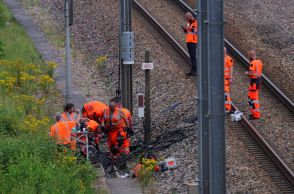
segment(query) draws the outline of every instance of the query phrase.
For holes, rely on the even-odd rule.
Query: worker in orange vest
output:
[[[196,76],[197,70],[197,63],[196,52],[198,40],[198,36],[197,35],[198,31],[198,27],[197,20],[193,17],[192,13],[188,12],[185,15],[185,17],[187,21],[188,22],[186,27],[181,26],[184,32],[188,50],[190,57],[192,65],[191,71],[186,75],[190,76]]]
[[[131,112],[127,109],[122,106],[120,98],[116,98],[115,100],[116,106],[117,107],[123,112],[125,116],[128,121],[130,127],[127,127],[127,125],[124,121],[123,123],[123,127],[124,129],[127,133],[128,137],[131,135],[135,134],[134,133],[132,127],[133,129],[132,117]]]
[[[103,116],[104,110],[109,108],[108,107],[106,104],[105,104],[99,101],[92,101],[87,103],[83,105],[82,113],[83,117],[86,117],[92,120],[94,120],[99,123],[101,123],[101,121],[100,121]]]
[[[56,123],[55,124],[51,126],[49,135],[54,138],[58,145],[63,146],[65,146],[69,148],[71,147],[71,131],[75,124],[73,121],[65,121],[67,122],[62,121],[62,118],[61,113],[57,113],[55,116]]]
[[[74,104],[70,103],[67,103],[64,107],[64,111],[61,115],[62,119],[64,122],[71,121],[75,123],[75,125],[79,125],[80,119],[80,112],[77,108],[76,110]],[[76,141],[77,135],[76,133],[72,133],[71,136],[71,148],[72,150],[76,150]]]
[[[129,148],[130,144],[130,141],[126,133],[123,128],[123,124],[125,121],[126,127],[130,127],[129,123],[125,115],[120,108],[116,107],[115,99],[111,99],[109,105],[109,109],[104,110],[103,119],[103,124],[108,134],[108,144],[114,159],[118,158],[122,155],[127,154],[129,154],[130,150]]]
[[[262,61],[257,59],[256,54],[257,53],[253,50],[252,50],[248,52],[248,54],[250,62],[249,71],[246,71],[245,74],[246,75],[250,78],[250,82],[248,90],[250,90],[248,92],[249,106],[251,114],[249,117],[250,120],[260,119],[261,115],[260,114],[259,93],[261,85],[261,81],[262,71],[263,66]]]
[[[100,126],[96,121],[92,120],[91,120],[87,122],[86,123],[87,129],[89,133],[89,139],[92,138],[93,138],[94,142],[94,144],[97,150],[99,150],[99,146],[100,140],[102,137],[102,132],[100,128],[98,127]]]
[[[232,81],[233,69],[234,64],[232,59],[228,54],[227,56],[227,51],[225,47],[224,49],[224,83],[225,101],[225,108],[226,112],[231,112],[232,106],[232,102],[230,94],[230,86]]]
[[[76,114],[74,104],[70,103],[67,103],[64,107],[64,112],[61,114],[63,122],[64,121],[76,121],[74,122],[78,123],[78,115]]]

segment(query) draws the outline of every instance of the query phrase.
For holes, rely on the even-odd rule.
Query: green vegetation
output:
[[[31,41],[26,37],[26,33],[16,22],[4,6],[1,0],[0,1],[0,20],[3,20],[0,29],[0,37],[2,44],[0,44],[0,54],[2,49],[2,58],[0,58],[0,163],[0,193],[94,193],[92,185],[95,175],[93,167],[82,159],[76,157],[73,153],[68,150],[60,150],[52,139],[48,137],[48,131],[52,121],[48,116],[50,111],[48,111],[56,101],[56,96],[58,97],[52,77],[53,71],[56,66],[55,62],[48,62],[44,63],[36,51]]]
[[[17,60],[21,59],[23,61],[27,63],[35,63],[40,64],[42,61],[39,55],[35,49],[31,41],[26,35],[26,33],[24,29],[18,24],[10,13],[4,5],[2,1],[0,0],[0,13],[1,11],[0,20],[0,25],[2,22],[2,26],[0,26],[0,41],[4,44],[3,49],[4,47],[4,52],[5,54],[4,59],[9,60]]]

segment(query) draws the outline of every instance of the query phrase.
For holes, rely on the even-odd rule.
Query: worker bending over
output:
[[[101,123],[101,120],[103,116],[104,110],[108,109],[108,106],[103,103],[99,101],[92,101],[85,104],[84,105],[82,109],[82,113],[83,117],[90,118],[88,119],[94,120],[99,123]]]
[[[134,134],[133,130],[132,127],[133,129],[132,117],[131,112],[127,109],[123,107],[122,108],[121,100],[118,98],[115,99],[116,107],[120,109],[121,109],[121,110],[124,114],[126,118],[129,123],[129,127],[127,127],[127,125],[124,121],[123,123],[123,127],[126,132],[127,132],[127,136],[129,137],[129,136]]]
[[[198,33],[198,27],[197,20],[193,17],[192,13],[188,12],[185,15],[185,17],[188,23],[187,23],[186,27],[181,26],[185,34],[185,37],[189,54],[190,56],[192,67],[190,72],[186,74],[189,76],[196,76],[197,72],[197,63],[196,52],[198,40],[197,31]]]
[[[225,47],[224,50],[224,85],[225,103],[225,108],[226,112],[231,112],[232,110],[232,102],[230,94],[231,85],[230,87],[232,80],[233,70],[233,66],[234,66],[232,58],[228,55],[227,56],[227,51]]]
[[[104,111],[102,124],[103,124],[108,135],[108,145],[110,149],[114,159],[116,159],[125,154],[129,154],[130,150],[129,151],[130,141],[128,137],[127,138],[127,133],[125,132],[123,128],[124,124],[125,123],[127,127],[130,127],[129,122],[126,117],[122,110],[118,108],[114,97],[114,99],[110,100],[109,107],[109,108]]]
[[[256,52],[253,50],[252,50],[248,52],[248,56],[250,61],[249,71],[246,71],[245,74],[246,75],[250,78],[250,82],[248,90],[249,107],[250,109],[251,114],[249,117],[250,120],[260,119],[261,115],[260,114],[259,93],[261,85],[261,78],[263,65],[261,60],[258,60],[256,56]]]
[[[76,124],[72,121],[64,121],[63,122],[61,113],[56,113],[55,118],[56,122],[55,124],[51,126],[50,130],[49,135],[55,139],[56,143],[60,146],[64,146],[70,148],[71,146],[71,133],[72,129],[75,125]]]

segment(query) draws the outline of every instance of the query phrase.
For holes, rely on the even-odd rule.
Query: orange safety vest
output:
[[[122,128],[124,122],[122,117],[121,116],[121,110],[119,108],[115,108],[115,111],[112,113],[111,114],[109,109],[106,109],[104,112],[104,120],[107,130],[108,128],[111,132],[112,131]]]
[[[61,115],[63,121],[76,121],[77,118],[75,113],[74,112],[70,114],[66,112],[63,112]]]
[[[89,132],[95,132],[97,128],[99,125],[96,121],[92,120],[91,120],[87,123],[87,127],[89,130]]]
[[[84,105],[85,114],[83,115],[89,117],[91,119],[95,119],[94,116],[95,114],[96,118],[102,118],[103,116],[104,110],[109,108],[108,107],[108,106],[103,103],[99,101],[93,101],[89,102],[85,104]]]
[[[131,125],[131,121],[132,117],[130,111],[127,109],[122,107],[121,110],[124,114],[126,118],[129,122],[130,126]],[[124,125],[121,127],[127,127],[126,123],[125,124],[124,120],[122,125]]]
[[[197,20],[193,19],[191,23],[189,22],[187,23],[186,42],[189,43],[196,43],[198,42],[198,38],[197,34],[198,28]]]
[[[226,55],[224,61],[224,78],[227,79],[231,79],[232,77],[231,73],[231,69],[233,66],[234,65],[233,62],[232,58],[230,56]]]
[[[261,61],[262,60],[254,60],[250,62],[249,72],[250,70],[253,74],[249,76],[252,79],[257,78],[261,78],[263,65]]]
[[[60,121],[51,126],[50,131],[50,136],[55,138],[54,139],[56,140],[57,144],[66,145],[71,143],[71,130],[74,126],[75,123],[72,121],[66,122]]]

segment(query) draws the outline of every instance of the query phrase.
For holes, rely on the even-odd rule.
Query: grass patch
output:
[[[25,30],[16,22],[14,18],[9,12],[1,0],[0,3],[0,7],[2,7],[3,13],[3,14],[6,18],[6,20],[0,29],[0,40],[3,44],[4,46],[3,47],[5,55],[2,59],[11,60],[17,60],[21,59],[23,61],[27,63],[33,63],[38,64],[42,63],[42,60],[40,56],[37,52],[32,42],[27,36]]]

